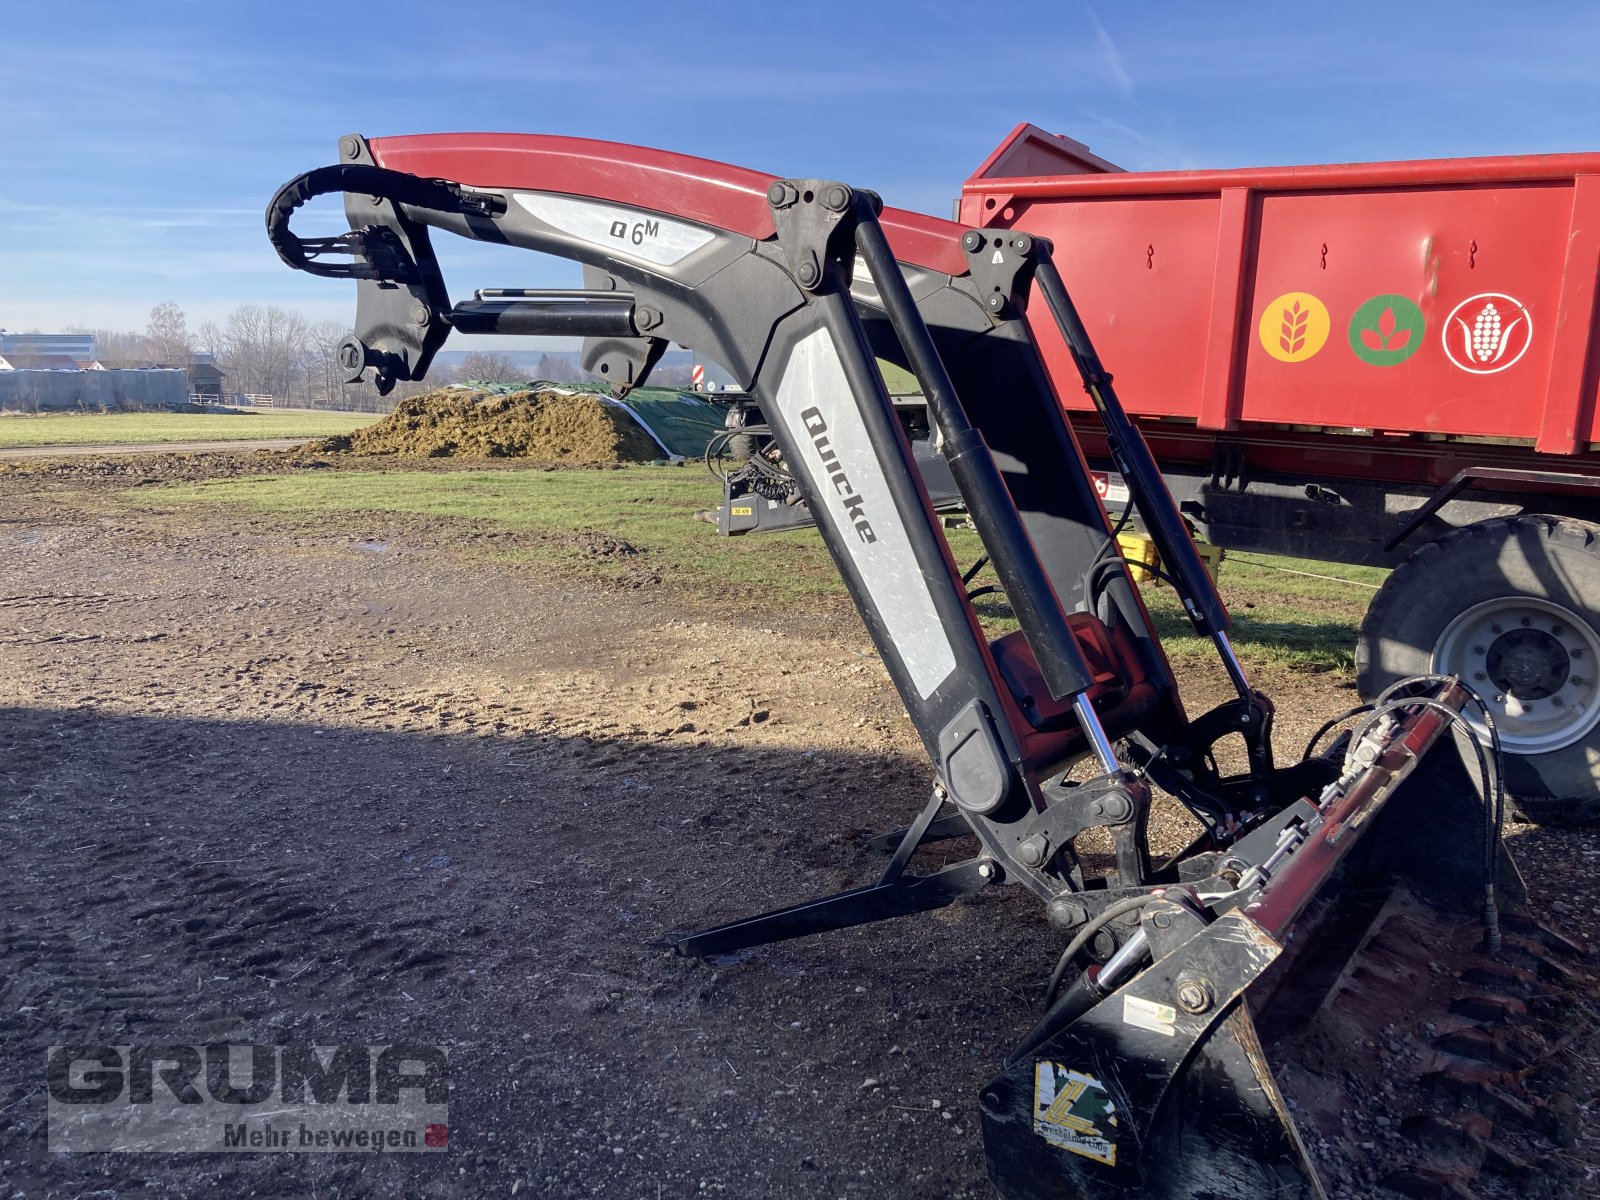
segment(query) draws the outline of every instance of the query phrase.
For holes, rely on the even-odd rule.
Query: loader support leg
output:
[[[941,908],[998,880],[998,871],[991,861],[973,859],[954,864],[928,875],[905,878],[890,884],[874,884],[698,933],[669,944],[679,955],[697,957],[726,954],[750,947]]]
[[[879,882],[879,886],[891,884],[899,879],[914,853],[927,837],[938,813],[944,805],[946,797],[942,788],[936,788],[924,808],[913,822],[905,831]]]
[[[953,811],[932,820],[922,840],[922,845],[972,834],[970,823],[958,812]],[[891,853],[899,847],[909,831],[908,827],[901,827],[869,838],[863,843],[866,848],[883,853]]]
[[[976,858],[955,863],[926,875],[906,876],[906,865],[926,835],[945,799],[937,791],[914,823],[908,828],[879,883],[771,912],[667,942],[681,956],[702,957],[726,954],[751,947],[940,908],[1000,880],[1000,868],[992,859]]]

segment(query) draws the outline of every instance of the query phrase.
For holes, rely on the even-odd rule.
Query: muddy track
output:
[[[674,959],[652,948],[657,937],[863,882],[881,865],[856,836],[904,822],[920,803],[927,780],[908,726],[856,628],[747,625],[666,605],[646,585],[627,592],[551,580],[533,569],[470,563],[411,518],[309,530],[217,517],[198,527],[155,513],[97,516],[31,491],[0,524],[6,567],[0,598],[0,1177],[21,1196],[506,1195],[640,1197],[988,1197],[974,1098],[1033,1019],[1056,943],[1026,898],[996,893],[930,916],[778,946],[721,967]],[[451,1153],[432,1157],[51,1156],[44,1152],[43,1047],[64,1040],[159,1040],[315,1044],[436,1041],[452,1054]],[[1535,884],[1558,888],[1579,927],[1593,919],[1591,833],[1522,834],[1538,855]],[[1325,677],[1273,680],[1289,747],[1350,697]],[[1587,1125],[1567,1153],[1600,1164]]]
[[[233,440],[170,442],[153,445],[149,443],[118,443],[83,445],[71,444],[36,446],[0,447],[0,461],[134,455],[149,455],[153,451],[166,454],[243,454],[258,451],[283,451],[304,444],[306,438],[265,438]]]

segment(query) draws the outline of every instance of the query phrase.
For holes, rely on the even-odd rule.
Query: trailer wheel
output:
[[[1395,570],[1370,605],[1359,634],[1356,655],[1358,689],[1367,700],[1400,678],[1430,672],[1455,673],[1481,693],[1492,709],[1504,751],[1506,791],[1524,815],[1538,822],[1561,823],[1600,819],[1600,525],[1565,518],[1526,515],[1477,523],[1421,547]]]

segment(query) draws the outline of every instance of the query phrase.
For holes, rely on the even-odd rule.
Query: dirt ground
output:
[[[306,525],[258,516],[165,514],[156,506],[106,516],[59,488],[124,487],[164,477],[151,459],[102,473],[0,474],[0,1195],[24,1197],[311,1196],[988,1197],[976,1095],[1038,1013],[1044,979],[1060,947],[1030,899],[1003,889],[935,914],[773,946],[721,967],[668,956],[656,939],[871,880],[882,863],[857,838],[908,821],[926,796],[927,768],[862,629],[831,614],[812,623],[670,603],[648,585],[613,588],[459,557],[460,523],[385,516]],[[44,1047],[66,1041],[118,1044],[150,1039],[311,1045],[426,1041],[451,1053],[451,1152],[433,1156],[52,1155],[45,1152]],[[1600,929],[1596,831],[1517,828],[1512,838],[1533,886],[1573,933]],[[1259,681],[1275,695],[1286,752],[1354,696],[1337,676],[1283,673]],[[1584,1091],[1582,1133],[1563,1154],[1586,1196],[1600,1158]],[[1569,1046],[1568,1074],[1592,1079],[1595,1045]],[[1218,680],[1197,678],[1191,708],[1221,697]]]
[[[51,459],[79,456],[93,458],[110,455],[148,455],[153,451],[150,442],[81,445],[0,447],[0,461]],[[304,444],[304,438],[283,438],[213,442],[170,442],[160,444],[161,452],[169,454],[239,454],[262,450],[288,450]]]

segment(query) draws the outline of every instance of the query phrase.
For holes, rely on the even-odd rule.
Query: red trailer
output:
[[[1600,817],[1600,509],[1600,340],[1595,323],[1600,263],[1600,153],[1185,172],[1125,173],[1068,139],[1022,124],[964,183],[959,215],[964,224],[1021,229],[1048,238],[1096,343],[1191,520],[1208,540],[1229,547],[1399,567],[1373,602],[1357,650],[1361,689],[1370,697],[1394,679],[1429,669],[1459,674],[1486,695],[1508,757],[1507,782],[1527,810],[1541,816]],[[1076,386],[1060,391],[1091,459],[1106,448]],[[1064,348],[1043,323],[1036,331],[1058,381],[1077,378]]]

